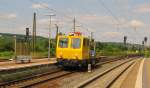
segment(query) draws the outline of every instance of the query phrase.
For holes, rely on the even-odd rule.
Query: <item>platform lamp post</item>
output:
[[[53,14],[49,14],[51,15],[45,15],[50,17],[49,28],[49,39],[48,52],[48,60],[50,60],[50,54],[51,56],[50,51],[51,43],[50,45],[51,41],[51,20],[52,16],[57,16]]]

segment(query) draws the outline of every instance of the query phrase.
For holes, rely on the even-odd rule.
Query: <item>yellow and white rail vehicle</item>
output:
[[[71,33],[68,35],[58,35],[57,38],[56,54],[57,62],[58,65],[61,65],[65,67],[71,66],[72,67],[77,67],[75,66],[84,67],[88,65],[88,64],[95,65],[96,61],[94,47],[95,43],[94,45],[94,40],[90,38],[84,36],[79,32],[74,32],[76,33]]]

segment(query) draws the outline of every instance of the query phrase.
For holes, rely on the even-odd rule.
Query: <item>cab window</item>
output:
[[[81,46],[81,39],[79,38],[72,38],[72,40],[71,47],[77,49],[75,48],[80,48]]]
[[[89,39],[87,39],[87,44],[86,44],[88,48],[89,46]]]
[[[59,47],[62,48],[67,48],[68,46],[68,38],[60,38],[59,41]]]
[[[89,39],[84,39],[83,42],[83,47],[88,47],[89,45]]]

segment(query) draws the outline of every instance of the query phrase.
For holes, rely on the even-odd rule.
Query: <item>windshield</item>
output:
[[[68,46],[68,38],[60,38],[59,41],[59,47],[62,48],[67,48]]]
[[[80,48],[81,43],[81,39],[77,38],[73,38],[72,41],[72,48]]]

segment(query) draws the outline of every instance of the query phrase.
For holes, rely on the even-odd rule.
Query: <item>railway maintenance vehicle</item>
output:
[[[62,66],[65,67],[87,67],[89,63],[90,64],[92,65],[90,66],[94,66],[96,64],[97,60],[95,57],[95,44],[94,39],[87,37],[83,36],[81,32],[75,32],[73,33],[69,33],[69,35],[58,35],[57,38],[56,52],[57,64]]]

